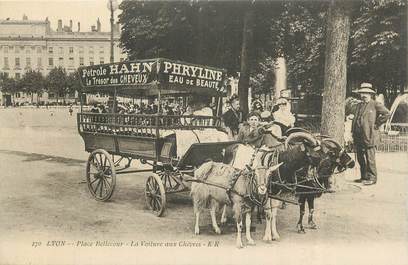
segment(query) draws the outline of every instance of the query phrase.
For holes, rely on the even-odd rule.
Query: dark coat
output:
[[[362,146],[367,148],[371,148],[375,146],[378,136],[378,127],[382,124],[386,122],[390,115],[389,111],[382,103],[372,100],[367,103],[363,102],[357,103],[355,107],[350,111],[354,116],[352,127],[352,131],[354,143]]]
[[[244,119],[243,114],[240,110],[236,111],[231,108],[223,114],[223,119],[225,126],[229,127],[231,130],[234,136],[238,134],[239,128],[239,124],[242,123]]]

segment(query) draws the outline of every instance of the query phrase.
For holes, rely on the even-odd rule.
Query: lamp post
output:
[[[110,63],[113,63],[114,61],[114,42],[113,38],[114,24],[114,11],[118,8],[118,4],[117,0],[108,0],[108,9],[109,9],[111,13],[110,20],[111,27],[110,38]]]

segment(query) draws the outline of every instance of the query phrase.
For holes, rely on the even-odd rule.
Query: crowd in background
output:
[[[291,113],[290,102],[285,98],[279,98],[271,110],[264,110],[264,105],[258,95],[254,95],[251,107],[251,113],[245,116],[240,108],[238,95],[234,94],[227,100],[226,109],[222,115],[222,121],[225,128],[231,139],[237,140],[240,128],[248,125],[251,118],[253,128],[269,124],[279,125],[280,130],[284,131],[288,128],[294,126],[295,118]],[[211,101],[211,98],[203,97],[191,98],[186,106],[180,103],[174,101],[162,100],[161,105],[156,98],[149,104],[142,102],[139,104],[132,102],[121,103],[123,102],[115,102],[111,99],[105,104],[99,103],[94,103],[90,111],[93,113],[107,113],[130,114],[155,114],[159,113],[163,115],[187,116],[191,115],[196,116],[217,116],[215,103]],[[199,125],[214,125],[210,119],[204,124],[200,123]],[[182,120],[185,120],[189,123],[190,119],[186,118]],[[251,128],[248,133],[253,131]],[[277,133],[278,136],[283,133]]]

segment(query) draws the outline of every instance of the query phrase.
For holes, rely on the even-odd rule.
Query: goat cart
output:
[[[145,185],[145,196],[148,207],[158,216],[162,216],[166,206],[166,195],[188,190],[186,178],[191,178],[195,169],[208,159],[215,161],[222,161],[225,147],[233,143],[222,128],[220,116],[222,105],[222,98],[225,94],[225,70],[160,58],[148,60],[131,61],[82,67],[79,71],[82,88],[81,112],[77,116],[78,131],[85,143],[85,150],[90,153],[86,168],[86,181],[91,194],[97,201],[106,201],[110,199],[115,189],[117,174],[150,172]],[[164,102],[185,102],[193,97],[200,99],[206,98],[213,106],[213,115],[183,115],[166,112]],[[86,112],[82,102],[94,94],[109,95],[108,110],[101,113],[94,110]],[[132,111],[122,111],[119,103],[127,101],[130,106],[135,106],[135,99],[142,105],[154,102],[149,114]],[[139,160],[144,166],[135,169],[131,166],[133,160]]]

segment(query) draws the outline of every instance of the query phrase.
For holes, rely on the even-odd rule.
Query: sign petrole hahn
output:
[[[81,82],[83,87],[118,86],[133,86],[155,84],[159,83],[169,85],[173,87],[178,85],[212,89],[220,92],[224,91],[225,70],[220,69],[164,59],[153,59],[149,60],[133,61],[109,64],[98,65],[79,68]]]

